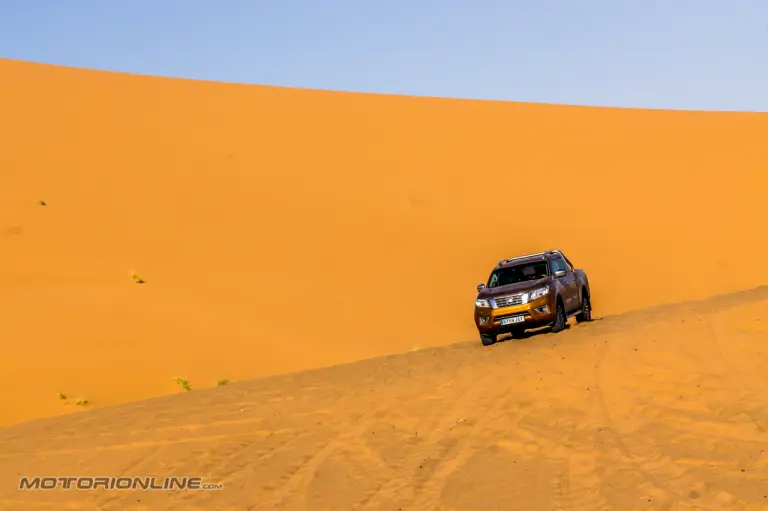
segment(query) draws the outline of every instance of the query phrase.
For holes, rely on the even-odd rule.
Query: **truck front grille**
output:
[[[501,308],[516,305],[521,305],[523,302],[523,298],[521,293],[505,296],[496,298],[495,300],[497,307]]]

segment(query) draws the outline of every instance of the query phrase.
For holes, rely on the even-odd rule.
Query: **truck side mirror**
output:
[[[477,286],[477,290],[478,292],[482,291],[485,287],[485,284],[482,284],[482,283]]]

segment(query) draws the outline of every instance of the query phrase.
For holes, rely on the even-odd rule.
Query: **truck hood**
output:
[[[529,291],[547,285],[550,279],[549,276],[535,281],[530,281],[513,284],[492,288],[485,288],[478,294],[477,298],[492,298],[508,294]]]

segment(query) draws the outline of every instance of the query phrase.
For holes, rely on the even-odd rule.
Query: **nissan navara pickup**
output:
[[[589,322],[592,318],[589,282],[584,270],[575,268],[568,258],[559,249],[526,255],[500,261],[492,271],[486,283],[477,286],[478,293],[475,305],[474,318],[483,346],[495,344],[498,335],[507,334],[518,337],[526,330],[549,326],[552,332],[559,332],[565,329],[569,317],[575,316],[578,322]]]

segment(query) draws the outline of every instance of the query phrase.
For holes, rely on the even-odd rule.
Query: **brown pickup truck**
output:
[[[592,315],[589,283],[585,271],[575,268],[564,254],[558,250],[526,255],[500,261],[491,273],[487,283],[477,286],[478,293],[475,306],[474,319],[483,345],[487,346],[495,343],[498,335],[508,333],[518,336],[528,329],[550,326],[553,332],[559,332],[565,329],[569,317],[576,316],[578,322],[591,321]]]

